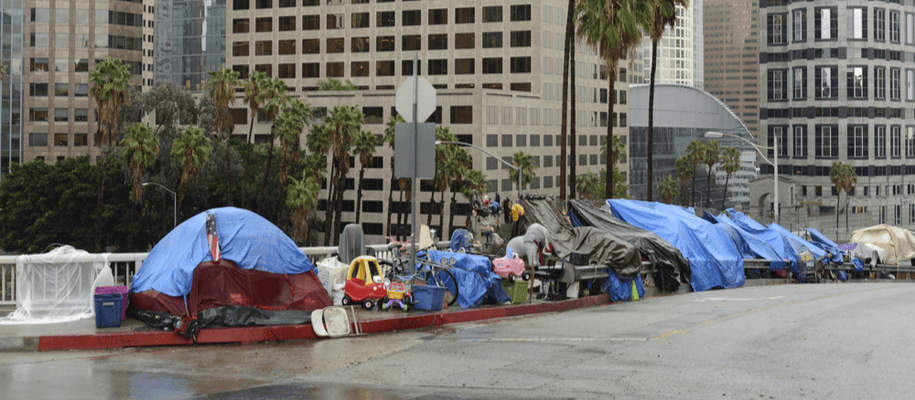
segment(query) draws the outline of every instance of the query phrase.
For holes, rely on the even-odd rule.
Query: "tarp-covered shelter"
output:
[[[456,263],[449,271],[453,274],[459,285],[457,304],[464,308],[477,307],[483,304],[487,299],[495,303],[510,301],[510,297],[501,284],[501,278],[493,272],[491,260],[487,256],[474,255],[450,251],[429,250],[419,252],[416,256],[421,257],[428,255],[429,260],[437,260],[454,258]],[[442,274],[443,282],[454,294],[454,289],[447,275]],[[423,266],[417,263],[416,268],[421,271]]]
[[[728,235],[722,230],[713,228],[711,223],[695,216],[694,212],[683,207],[651,202],[611,199],[607,201],[616,217],[630,224],[653,232],[680,250],[689,261],[691,269],[691,285],[694,291],[704,291],[714,288],[730,288],[741,287],[745,282],[743,258]]]
[[[539,223],[548,229],[551,234],[550,242],[557,256],[568,259],[573,252],[589,254],[589,263],[606,265],[621,278],[627,279],[636,276],[641,270],[641,255],[635,246],[609,232],[593,227],[575,227],[563,216],[561,211],[546,199],[524,198],[520,203],[524,209],[524,219],[525,225]]]
[[[829,261],[840,264],[844,262],[843,257],[843,251],[839,249],[839,245],[834,242],[816,229],[811,227],[806,228],[806,230],[810,235],[811,239],[809,242],[830,254]]]
[[[883,261],[886,264],[897,264],[901,261],[910,259],[915,257],[915,236],[908,230],[891,226],[885,224],[881,224],[854,231],[849,242],[868,243],[884,249],[887,253]]]
[[[749,226],[737,223],[728,216],[723,214],[716,217],[706,212],[705,219],[717,225],[714,226],[727,231],[744,259],[763,259],[769,261],[769,269],[774,271],[786,269],[786,258],[794,259],[796,256],[789,257],[785,250],[781,236],[776,232],[765,229],[754,229]]]
[[[574,218],[573,221],[578,221],[581,225],[594,227],[610,233],[635,246],[643,257],[651,263],[654,268],[663,270],[669,267],[675,274],[679,271],[679,280],[684,283],[689,283],[690,275],[690,268],[689,263],[683,256],[682,252],[653,232],[636,227],[615,217],[607,204],[599,209],[585,200],[570,200],[570,217]]]
[[[131,307],[142,316],[166,318],[170,315],[199,318],[199,328],[211,325],[235,326],[310,322],[310,314],[301,311],[320,309],[333,304],[316,276],[312,263],[281,230],[259,215],[250,211],[227,206],[202,212],[184,222],[173,230],[154,247],[134,277],[131,288]],[[208,213],[215,216],[218,241],[221,251],[221,260],[215,262],[208,245],[206,219]]]
[[[875,245],[867,243],[850,242],[842,245],[838,245],[838,248],[847,254],[852,259],[857,258],[873,267],[880,263],[883,263],[887,254],[886,250]]]

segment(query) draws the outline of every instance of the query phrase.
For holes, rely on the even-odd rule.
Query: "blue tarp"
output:
[[[694,291],[705,291],[716,287],[725,288],[741,287],[745,282],[743,258],[731,239],[724,231],[712,228],[712,224],[698,217],[691,211],[678,206],[643,201],[611,199],[607,201],[616,217],[632,225],[655,233],[681,251],[690,264],[692,271],[691,284]]]
[[[241,268],[284,274],[299,274],[312,270],[314,266],[305,254],[277,227],[256,213],[232,207],[212,209],[195,215],[178,226],[156,244],[133,279],[131,289],[134,293],[153,289],[170,296],[178,297],[188,294],[191,290],[194,269],[202,262],[212,260],[206,237],[206,217],[208,212],[215,215],[222,258],[232,261]]]
[[[472,244],[470,237],[471,237],[471,233],[464,229],[456,229],[453,233],[451,239],[450,249],[453,251],[458,251],[471,248]]]
[[[723,214],[717,217],[721,224],[730,226],[741,236],[751,249],[753,256],[747,258],[758,258],[770,261],[770,265],[769,269],[775,271],[785,269],[787,263],[786,259],[793,260],[797,257],[787,252],[780,234],[766,228],[759,229],[755,226],[763,227],[760,225],[747,222],[752,220],[747,217],[742,224]],[[733,215],[738,213],[732,209],[728,211]]]
[[[753,235],[769,244],[775,251],[779,255],[783,258],[791,261],[791,272],[803,278],[804,275],[799,268],[802,261],[799,255],[809,249],[818,259],[826,253],[814,246],[803,239],[774,223],[766,227],[742,213],[731,209],[727,209],[732,221],[739,226]]]
[[[811,235],[810,243],[821,248],[823,250],[831,254],[832,256],[830,260],[835,263],[843,263],[843,252],[839,249],[837,244],[814,228],[806,228],[807,232]]]
[[[640,276],[638,274],[636,277],[628,279],[622,279],[614,273],[610,271],[609,278],[604,278],[601,282],[603,291],[609,295],[611,301],[622,301],[631,299],[632,291],[632,283],[635,279],[638,294],[640,299],[644,297],[645,293],[644,284]]]
[[[429,259],[438,261],[444,258],[449,259],[453,257],[458,261],[450,271],[459,283],[460,289],[457,300],[458,305],[464,308],[479,307],[487,298],[491,298],[498,303],[511,301],[511,298],[502,286],[500,277],[492,271],[492,264],[488,257],[463,253],[448,252],[436,250],[427,250]],[[445,275],[445,285],[453,289],[452,284]],[[417,257],[425,257],[424,252],[418,252]],[[422,266],[417,264],[419,270]]]

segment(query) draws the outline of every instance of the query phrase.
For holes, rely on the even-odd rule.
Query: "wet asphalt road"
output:
[[[660,297],[558,313],[371,336],[290,343],[133,349],[89,352],[0,353],[0,397],[12,399],[84,398],[89,399],[126,398],[165,399],[194,397],[220,399],[283,398],[331,399],[570,398],[614,398],[869,399],[910,399],[915,397],[913,333],[915,329],[915,283],[874,283],[765,286]]]

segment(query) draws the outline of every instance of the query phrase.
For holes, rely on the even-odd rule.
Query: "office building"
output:
[[[762,92],[759,87],[759,61],[760,53],[758,16],[760,11],[760,1],[752,0],[703,0],[704,48],[704,89],[721,100],[738,115],[753,135],[758,135],[759,113],[759,97]]]
[[[681,6],[676,7],[677,18],[674,27],[667,26],[661,40],[658,43],[657,55],[658,67],[655,72],[656,78],[655,83],[676,84],[691,86],[702,89],[704,85],[704,44],[703,21],[703,0],[691,0],[688,9]],[[650,83],[652,51],[652,44],[650,36],[645,35],[636,53],[633,69],[641,71],[630,76],[630,83]]]

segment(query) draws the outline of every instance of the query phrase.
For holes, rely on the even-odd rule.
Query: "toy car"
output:
[[[388,310],[395,304],[405,311],[408,311],[412,302],[411,294],[407,292],[406,287],[403,282],[391,282],[391,283],[387,290],[387,301],[382,300],[381,307],[384,310]]]
[[[382,299],[387,296],[387,291],[384,286],[383,281],[377,259],[369,256],[361,256],[354,259],[351,263],[346,276],[347,278],[344,288],[344,296],[342,300],[342,305],[349,305],[360,302],[365,309],[372,309],[376,306],[376,301]]]
[[[525,269],[524,262],[517,254],[513,253],[512,258],[502,257],[504,258],[497,258],[493,260],[493,271],[503,279],[507,278],[509,282],[514,282],[518,276],[524,281],[528,281],[530,278],[530,272]]]

